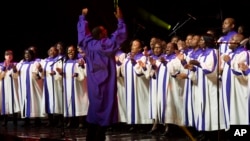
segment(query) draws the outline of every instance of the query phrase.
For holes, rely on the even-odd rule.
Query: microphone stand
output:
[[[176,27],[168,36],[170,36],[175,33],[177,33],[175,32],[179,29],[190,20],[191,20],[191,17],[187,17],[189,18],[185,20],[181,25]]]
[[[61,57],[51,64],[50,66],[52,66],[56,63],[60,61],[63,63],[61,63],[62,73],[61,87],[62,89],[61,88],[62,98],[62,118],[61,116],[62,120],[61,118],[62,125],[61,130],[62,130],[61,135],[61,137],[65,137],[64,122],[64,87],[63,83],[64,77],[63,79],[64,75],[63,69],[64,65],[64,64],[65,59],[66,61],[65,56],[61,56]]]
[[[218,55],[217,59],[218,57],[217,63],[218,63],[217,67],[218,65],[217,70],[217,99],[218,111],[217,115],[218,113],[218,130],[217,134],[218,132],[217,137],[218,141],[220,140],[220,65],[222,65],[218,62],[220,62],[220,44],[217,44],[218,47],[217,52],[218,50]]]

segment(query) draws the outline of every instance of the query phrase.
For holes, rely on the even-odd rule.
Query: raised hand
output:
[[[121,10],[117,5],[116,12],[114,12],[115,17],[118,19],[123,18],[123,15]]]
[[[182,61],[183,59],[184,61],[184,54],[183,53],[179,53],[177,56],[178,59]]]
[[[142,68],[146,67],[146,64],[140,60],[138,62],[139,66],[144,67]]]
[[[192,70],[194,66],[191,64],[187,64],[183,66],[185,67],[183,68],[190,70]]]
[[[227,62],[230,60],[230,56],[228,55],[224,55],[223,58],[224,61]]]
[[[200,64],[199,61],[195,60],[190,60],[189,63],[190,64],[198,66]]]
[[[63,73],[61,68],[56,68],[56,70],[59,74],[63,75],[61,74]]]
[[[156,65],[156,60],[155,60],[151,57],[149,57],[149,61],[151,65]]]
[[[245,71],[250,68],[248,66],[247,64],[242,62],[243,63],[239,63],[238,66],[240,70]]]
[[[88,8],[83,8],[82,10],[82,14],[85,15],[87,15],[88,11]]]
[[[79,59],[78,62],[79,66],[84,66],[85,62],[83,59]]]

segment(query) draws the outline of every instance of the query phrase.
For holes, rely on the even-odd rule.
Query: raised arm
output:
[[[111,39],[117,41],[115,42],[119,45],[124,42],[127,38],[127,28],[123,18],[123,15],[121,10],[118,6],[115,13],[114,11],[114,13],[116,18],[117,18],[118,22],[116,31],[113,33]]]
[[[88,22],[86,20],[86,16],[88,12],[88,8],[83,8],[82,11],[82,13],[79,17],[78,24],[77,22],[78,37],[78,44],[79,46],[81,42],[88,36],[90,36],[90,32],[88,26]]]

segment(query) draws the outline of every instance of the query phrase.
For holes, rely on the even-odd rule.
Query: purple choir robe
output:
[[[80,15],[79,20],[77,25],[78,33],[78,44],[86,54],[87,74],[87,81],[89,100],[89,108],[87,116],[87,121],[93,124],[97,124],[101,126],[108,126],[114,123],[118,122],[118,114],[117,91],[117,83],[116,68],[115,55],[116,51],[120,48],[121,43],[123,43],[127,38],[127,29],[123,19],[118,19],[118,23],[117,28],[112,34],[110,38],[104,38],[100,40],[96,40],[92,38],[91,34],[88,28],[88,23],[85,19],[85,15]]]

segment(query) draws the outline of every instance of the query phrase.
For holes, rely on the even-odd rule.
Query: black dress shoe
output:
[[[201,134],[199,135],[196,137],[195,137],[197,141],[205,141],[206,139],[206,138],[205,134]]]
[[[44,126],[47,127],[52,127],[54,125],[50,122],[49,122]]]
[[[136,130],[135,127],[131,127],[130,129],[129,127],[129,132],[134,132]]]
[[[60,121],[56,126],[58,128],[64,127],[63,126],[63,125]]]
[[[8,126],[7,125],[7,122],[3,122],[2,125],[4,127]]]
[[[14,119],[13,124],[16,128],[17,124],[17,121],[15,120]]]
[[[157,132],[157,128],[155,129],[151,129],[151,130],[146,133],[148,134],[155,134]]]
[[[4,115],[4,119],[2,125],[3,127],[7,126],[8,120],[8,116],[6,115]]]
[[[81,122],[78,126],[79,129],[82,129],[84,127],[82,123]]]
[[[25,121],[25,123],[20,126],[23,127],[29,127],[30,125],[30,123],[26,123]]]
[[[68,122],[66,126],[66,128],[70,128],[71,126],[71,122]]]
[[[165,131],[160,135],[163,136],[168,136],[168,137],[173,135],[169,132],[169,130],[166,131]]]

